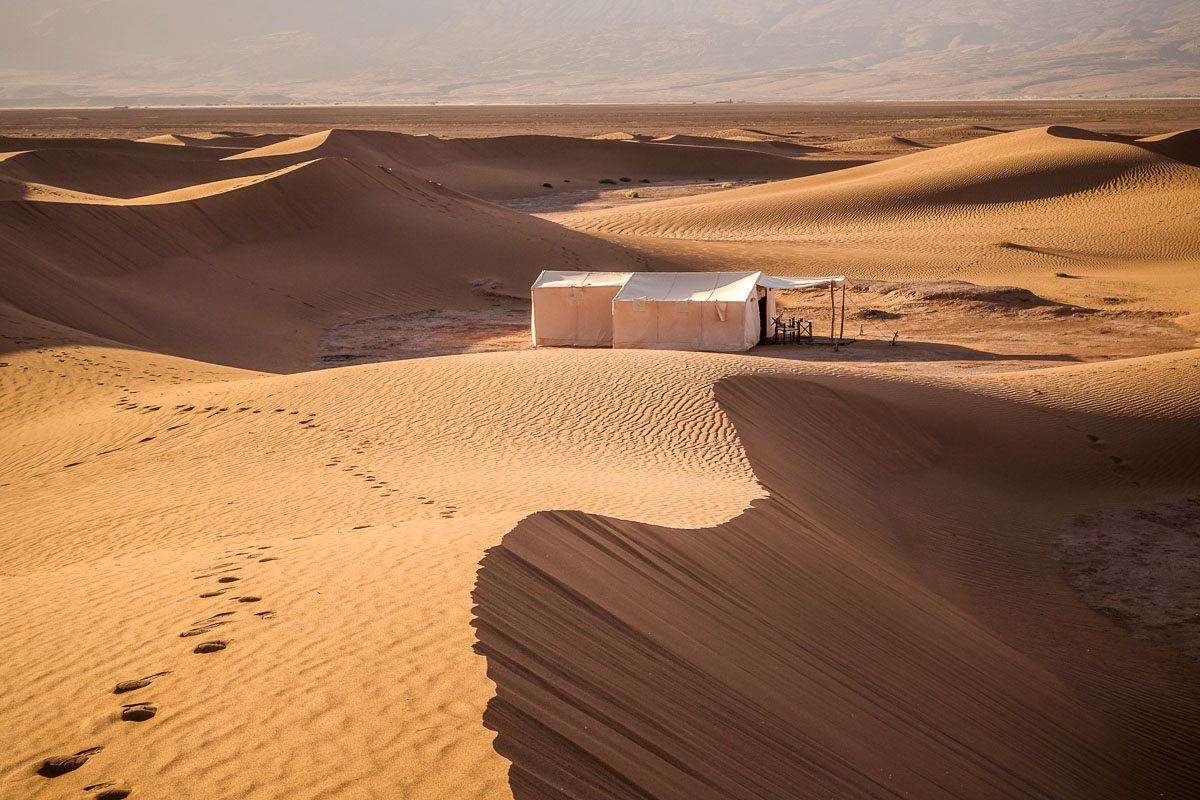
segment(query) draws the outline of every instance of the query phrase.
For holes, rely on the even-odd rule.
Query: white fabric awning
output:
[[[782,290],[798,289],[829,286],[831,284],[839,284],[845,281],[845,276],[813,277],[779,277],[760,274],[757,285],[767,288]]]

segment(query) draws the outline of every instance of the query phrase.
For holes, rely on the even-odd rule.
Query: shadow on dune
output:
[[[903,339],[895,348],[880,340],[861,340],[842,345],[836,352],[826,340],[815,344],[762,344],[750,351],[751,355],[784,360],[837,363],[862,361],[896,363],[919,363],[949,361],[1004,361],[1076,363],[1082,360],[1078,357],[1063,353],[1001,353],[939,342],[926,342]]]
[[[1129,135],[1101,133],[1069,126],[1050,126],[1046,131],[1051,135],[1060,138],[1093,141],[1105,141],[1132,145],[1165,156],[1192,166],[1200,166],[1200,130],[1196,129],[1178,131],[1149,137],[1140,137]]]
[[[573,512],[540,512],[523,521],[481,562],[475,594],[478,645],[497,688],[483,722],[497,733],[495,750],[511,761],[510,786],[518,798],[1066,798],[1195,797],[1200,781],[1193,745],[1200,720],[1200,674],[1183,656],[1131,638],[1082,605],[1062,580],[1048,544],[1065,512],[1107,501],[1169,493],[1196,471],[1200,437],[1190,420],[1126,421],[1042,411],[955,391],[845,377],[801,379],[742,376],[717,384],[717,398],[736,424],[753,467],[771,495],[726,524],[703,530],[677,530]],[[1083,431],[1122,426],[1151,469],[1130,476],[1089,449]]]

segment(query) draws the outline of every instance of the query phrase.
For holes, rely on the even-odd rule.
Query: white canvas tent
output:
[[[586,347],[613,346],[613,299],[633,274],[628,272],[581,272],[543,271],[532,287],[532,318],[533,340],[535,346],[577,346]]]
[[[616,296],[613,303],[614,348],[699,350],[737,352],[749,349],[758,343],[762,334],[759,306],[758,273],[635,273]],[[766,318],[773,318],[773,298],[763,289],[762,294],[767,301]]]
[[[774,334],[775,290],[833,286],[844,281],[843,277],[797,278],[766,276],[759,272],[672,272],[602,273],[545,271],[532,286],[534,346],[612,346],[618,348],[666,349],[741,352],[756,346],[762,338]]]

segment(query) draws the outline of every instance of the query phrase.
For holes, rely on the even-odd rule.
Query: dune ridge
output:
[[[1146,502],[1162,493],[1196,490],[1196,416],[1183,425],[1155,419],[1132,430],[1079,412],[1069,415],[978,398],[958,389],[842,377],[730,377],[718,385],[717,396],[735,421],[755,470],[771,495],[731,522],[703,531],[671,530],[576,513],[546,512],[523,521],[484,560],[475,592],[480,645],[498,689],[484,720],[498,733],[496,749],[511,760],[514,797],[736,797],[854,796],[1123,798],[1146,793],[1185,798],[1200,785],[1194,752],[1200,682],[1181,654],[1166,658],[1095,615],[1060,580],[1046,549],[1065,513],[1088,504]],[[1171,453],[1166,470],[1149,461],[1123,472],[1100,452],[1084,459],[1093,425],[1103,426],[1109,448]],[[1059,492],[1035,497],[1029,489],[1052,475]],[[1087,384],[1096,369],[1065,369]],[[1105,652],[1105,659],[1079,659],[1080,652]],[[994,421],[990,433],[976,425],[984,416]],[[781,408],[804,408],[803,415],[780,415]],[[1045,459],[1048,440],[1061,459]],[[1026,498],[1018,512],[1006,498]]]
[[[625,265],[632,270],[646,263],[636,253],[488,204],[411,174],[335,158],[320,158],[247,179],[233,179],[135,200],[103,200],[69,197],[60,202],[17,200],[0,201],[0,239],[8,251],[1,300],[35,316],[124,343],[235,366],[283,371],[306,366],[320,332],[335,319],[432,306],[451,295],[465,308],[484,306],[488,299],[470,284],[478,280],[518,288],[528,285],[544,263]],[[332,270],[339,276],[335,286],[327,280]]]
[[[977,266],[988,249],[1018,245],[1026,253],[1147,259],[1192,259],[1197,255],[1193,198],[1200,184],[1200,170],[1161,152],[1165,143],[1135,143],[1071,128],[1051,127],[991,136],[823,175],[734,190],[720,195],[663,201],[638,207],[559,216],[555,219],[575,229],[623,236],[745,242],[782,241],[956,255]]]
[[[561,188],[563,178],[593,184],[602,178],[646,178],[657,181],[746,178],[779,179],[819,173],[838,168],[838,162],[800,162],[782,155],[722,147],[664,149],[652,142],[528,135],[472,139],[444,139],[375,131],[332,130],[316,133],[230,156],[229,160],[261,160],[273,166],[294,159],[331,155],[353,158],[369,163],[410,168],[429,178],[485,199],[535,193],[545,181]],[[537,175],[543,179],[535,183],[530,180]]]

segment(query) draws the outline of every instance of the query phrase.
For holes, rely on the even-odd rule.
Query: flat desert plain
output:
[[[1189,101],[1038,103],[69,110],[0,112],[0,798],[122,798],[964,798],[1192,799],[1200,795],[1200,132],[1200,107]],[[530,347],[529,286],[541,270],[760,270],[775,275],[848,275],[842,345],[832,347],[830,295],[822,289],[783,293],[783,313],[815,320],[814,343],[765,343],[744,354]]]

